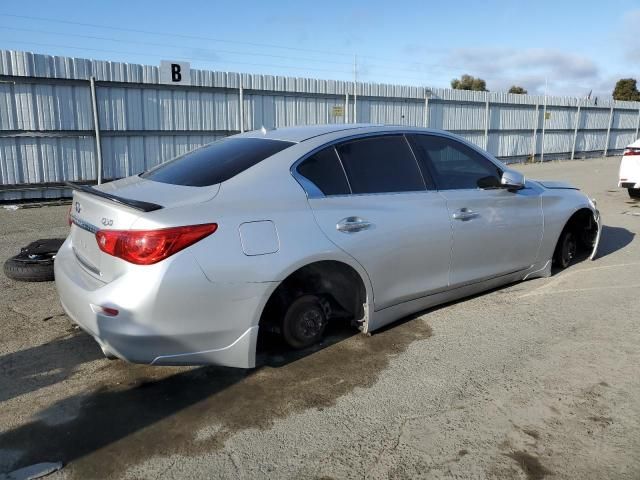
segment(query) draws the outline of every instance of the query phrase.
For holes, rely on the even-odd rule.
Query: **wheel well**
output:
[[[260,321],[261,331],[279,332],[280,324],[286,309],[290,302],[302,295],[311,294],[320,296],[326,302],[323,302],[329,318],[348,318],[352,320],[358,320],[364,318],[364,304],[366,300],[366,290],[363,280],[356,270],[344,263],[336,261],[319,261],[304,266],[292,273],[284,280],[280,284],[271,295],[263,310]]]
[[[563,232],[569,230],[575,234],[578,240],[578,245],[584,250],[591,249],[595,241],[598,229],[597,223],[591,210],[587,208],[581,208],[574,213],[569,219],[565,225]]]

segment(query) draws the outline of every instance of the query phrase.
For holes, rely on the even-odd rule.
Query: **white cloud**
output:
[[[444,62],[451,71],[456,71],[460,74],[466,73],[483,78],[487,81],[488,89],[496,91],[504,91],[514,84],[525,87],[531,93],[543,93],[547,82],[549,94],[582,96],[595,83],[599,82],[600,70],[594,61],[582,55],[551,49],[530,48],[526,49],[504,48],[462,48],[451,50],[445,57]]]

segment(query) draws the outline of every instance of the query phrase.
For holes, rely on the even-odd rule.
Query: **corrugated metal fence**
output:
[[[138,173],[158,163],[227,135],[247,130],[307,124],[352,122],[354,110],[353,86],[352,82],[191,70],[191,86],[159,85],[159,67],[0,50],[0,200],[53,197],[69,194],[60,184],[67,180],[89,182],[97,180],[96,129],[90,82],[94,76],[98,123],[103,164],[102,178],[111,179]],[[357,83],[356,116],[358,122],[397,124],[445,129],[459,134],[508,162],[533,158],[541,160],[614,154],[637,138],[640,125],[640,103],[556,97],[504,94],[367,83]]]

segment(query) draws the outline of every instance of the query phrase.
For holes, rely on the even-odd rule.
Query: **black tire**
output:
[[[30,282],[54,281],[53,261],[49,262],[38,262],[34,263],[26,262],[16,257],[12,257],[5,262],[3,270],[5,275],[12,280]]]
[[[37,240],[22,248],[20,253],[6,261],[3,268],[5,275],[12,280],[30,282],[54,281],[54,271],[53,264],[55,256],[64,241],[64,238],[54,238],[52,239],[43,239]]]
[[[631,198],[640,198],[640,189],[634,188],[628,188],[628,193]]]
[[[316,295],[304,295],[293,301],[289,306],[284,317],[282,327],[282,336],[285,342],[291,347],[295,349],[300,349],[308,347],[317,343],[322,339],[327,322],[327,316],[320,300]]]
[[[578,245],[578,241],[574,232],[570,230],[564,230],[560,236],[554,254],[553,263],[557,268],[564,269],[570,265],[576,256]]]

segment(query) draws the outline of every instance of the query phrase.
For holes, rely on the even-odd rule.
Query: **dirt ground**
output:
[[[640,205],[616,187],[618,157],[519,167],[529,178],[569,180],[597,199],[605,224],[599,258],[577,264],[552,277],[516,284],[429,311],[398,323],[370,337],[334,331],[320,348],[298,355],[272,355],[265,366],[249,371],[211,367],[189,368],[148,367],[106,360],[93,340],[73,326],[60,308],[53,283],[15,283],[0,274],[0,473],[39,462],[62,461],[65,467],[48,478],[369,478],[586,479],[640,479],[640,294]],[[66,235],[66,206],[0,211],[0,261],[34,239]]]

